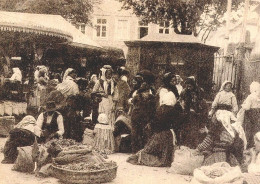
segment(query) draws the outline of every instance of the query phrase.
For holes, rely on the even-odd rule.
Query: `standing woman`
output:
[[[156,104],[155,100],[155,96],[152,93],[150,87],[140,74],[134,77],[133,83],[136,90],[135,90],[132,96],[133,98],[130,100],[133,105],[131,115],[131,123],[132,127],[131,138],[132,153],[136,153],[137,152],[143,148],[147,141],[148,134],[147,129],[148,129],[147,125],[151,124],[154,119],[155,109]]]
[[[253,138],[256,133],[260,131],[260,83],[256,82],[252,82],[250,86],[250,93],[243,103],[241,108],[237,115],[238,122],[242,125],[243,125],[246,135],[248,143],[248,148],[250,148],[254,146],[254,138]]]
[[[106,114],[108,118],[109,125],[113,126],[115,122],[115,109],[118,99],[118,90],[115,82],[112,78],[112,67],[109,65],[104,65],[102,69],[101,70],[102,74],[100,80],[98,80],[94,86],[93,91],[93,93],[97,93],[97,92],[102,95],[102,100],[99,104],[99,114],[102,113]]]
[[[197,145],[203,140],[206,135],[201,134],[203,128],[206,126],[208,115],[208,108],[203,96],[204,91],[197,85],[195,78],[192,76],[186,79],[185,84],[186,85],[180,96],[180,101],[184,111],[183,126],[182,130],[181,131],[181,139],[182,143],[180,144],[187,146],[191,148],[196,148]]]
[[[178,142],[180,138],[180,134],[179,130],[180,126],[180,121],[182,109],[180,105],[177,100],[178,98],[178,92],[176,86],[176,76],[170,72],[165,74],[164,74],[162,82],[163,82],[163,85],[159,88],[158,92],[159,98],[159,105],[157,109],[156,114],[157,121],[152,125],[153,132],[159,132],[162,130],[168,130],[171,128],[174,130],[177,136],[177,138]],[[163,127],[167,125],[171,127]]]

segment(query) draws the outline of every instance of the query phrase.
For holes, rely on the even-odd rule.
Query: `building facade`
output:
[[[102,46],[107,47],[112,47],[116,48],[123,49],[125,56],[127,52],[127,47],[123,41],[128,41],[137,40],[151,33],[170,34],[173,32],[173,28],[170,28],[169,22],[163,22],[159,25],[142,22],[141,19],[134,15],[131,10],[123,10],[122,7],[123,3],[119,0],[104,0],[99,4],[94,7],[94,11],[92,17],[93,17],[92,21],[93,27],[89,27],[84,25],[79,25],[78,27],[80,30]]]

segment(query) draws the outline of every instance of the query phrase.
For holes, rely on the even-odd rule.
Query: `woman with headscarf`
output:
[[[131,121],[132,129],[131,136],[132,142],[131,140],[132,148],[132,153],[135,153],[142,149],[146,143],[148,139],[149,133],[150,131],[148,130],[149,125],[151,125],[154,118],[156,106],[155,97],[152,93],[150,86],[139,73],[135,77],[133,81],[135,90],[132,95],[132,99],[130,100],[132,104]]]
[[[79,89],[78,85],[75,81],[77,75],[75,70],[71,68],[68,68],[65,72],[64,74],[62,83],[58,84],[57,86],[57,90],[61,92],[65,97],[67,97],[71,95],[75,95],[79,94]]]
[[[35,140],[35,134],[34,134],[36,126],[36,121],[34,117],[29,115],[27,116],[26,116],[9,132],[9,136],[5,144],[3,152],[4,154],[4,161],[3,159],[2,163],[14,163],[17,157],[18,153],[17,147],[29,146],[33,144]]]
[[[159,88],[158,93],[158,100],[159,104],[157,105],[156,116],[157,121],[155,121],[152,127],[154,133],[159,131],[173,129],[178,136],[177,140],[179,141],[180,137],[179,136],[180,121],[182,109],[178,101],[178,92],[176,86],[176,77],[173,73],[169,72],[165,74],[164,74],[162,82],[163,83],[161,87]],[[167,125],[171,127],[163,127]],[[161,123],[164,122],[165,120],[165,123]]]
[[[250,86],[250,93],[251,93],[245,100],[242,105],[242,107],[239,111],[237,115],[238,122],[243,126],[246,133],[246,135],[248,143],[248,148],[250,148],[253,146],[254,142],[253,137],[256,133],[260,131],[260,83],[256,82],[252,82]]]
[[[181,75],[176,75],[176,81],[177,79],[176,83],[176,87],[178,91],[179,96],[180,95],[183,89],[183,85],[182,87],[181,82],[183,81],[181,77],[179,76]]]
[[[236,97],[232,91],[232,83],[229,81],[225,81],[222,85],[212,104],[211,111],[209,112],[209,116],[212,117],[218,109],[219,110],[225,110],[233,112],[235,114],[237,113],[238,109],[237,101]]]
[[[102,69],[101,67],[101,73],[102,71],[101,77],[96,83],[93,89],[93,93],[99,94],[102,96],[102,100],[99,104],[99,113],[103,113],[107,115],[108,119],[109,125],[114,126],[115,120],[115,110],[118,99],[118,90],[116,84],[117,83],[113,80],[112,75],[113,71],[111,66],[109,65],[104,65]]]
[[[217,110],[216,115],[216,121],[213,122],[209,129],[209,131],[205,139],[197,146],[197,150],[205,154],[203,165],[211,165],[218,162],[227,162],[232,166],[236,166],[242,164],[243,156],[243,152],[246,142],[243,140],[235,122],[236,120],[234,114],[228,111],[222,112]]]
[[[202,128],[204,129],[207,123],[208,113],[208,108],[203,96],[204,91],[197,85],[195,78],[192,76],[186,79],[185,84],[186,85],[180,96],[179,100],[182,106],[184,111],[184,115],[181,133],[181,145],[183,145],[187,146],[191,148],[196,148],[197,144],[203,140],[205,132],[201,133],[199,132],[202,132]]]

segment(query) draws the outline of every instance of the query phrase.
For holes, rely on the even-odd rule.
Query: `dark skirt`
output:
[[[183,116],[181,131],[180,139],[181,141],[180,145],[186,146],[192,149],[196,149],[197,146],[203,141],[206,136],[206,133],[200,133],[200,129],[205,127],[207,124],[207,118],[203,114],[192,112],[190,112],[190,113]]]
[[[256,108],[258,109],[252,109],[245,111],[244,122],[243,124],[248,144],[248,148],[252,148],[254,145],[254,135],[258,132],[260,131],[260,108]]]
[[[18,153],[17,147],[20,147],[29,146],[33,144],[35,139],[35,135],[30,131],[25,129],[14,128],[16,129],[11,130],[9,134],[9,137],[5,144],[3,152],[4,152],[4,163],[14,163],[17,157]]]
[[[130,157],[129,157],[127,161],[132,164],[139,165],[144,165],[154,167],[167,167],[171,165],[173,156],[174,147],[173,142],[173,138],[172,134],[170,130],[166,130],[168,131],[163,131],[159,133],[154,134],[145,146],[143,150],[139,151],[138,153]]]
[[[230,166],[234,167],[235,166],[239,165],[239,163],[233,154],[227,154],[227,153],[223,151],[224,152],[218,151],[220,152],[214,152],[210,154],[206,157],[205,158],[203,164],[205,166],[209,166],[215,163],[222,162],[226,162],[230,164]]]

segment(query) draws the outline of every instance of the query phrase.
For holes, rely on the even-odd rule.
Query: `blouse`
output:
[[[173,92],[168,90],[169,89],[163,88],[162,88],[159,93],[159,98],[160,106],[164,105],[173,106],[176,104],[177,100]]]
[[[238,110],[237,100],[235,96],[232,92],[227,92],[223,90],[224,91],[219,92],[216,96],[212,104],[212,109],[215,109],[216,108],[218,104],[223,104],[232,106],[232,110],[233,112],[237,112]]]

